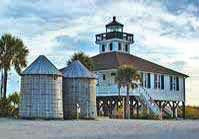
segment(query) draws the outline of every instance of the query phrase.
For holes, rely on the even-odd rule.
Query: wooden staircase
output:
[[[173,112],[170,107],[167,106],[163,107],[163,108],[162,111],[161,111],[159,107],[155,102],[153,99],[147,91],[146,89],[140,86],[138,87],[139,93],[140,94],[138,98],[141,103],[151,111],[154,115],[159,116],[160,119],[162,119],[162,112],[163,111],[167,114],[171,116],[173,115]]]
[[[141,103],[150,110],[153,114],[159,116],[160,118],[162,114],[158,106],[153,99],[149,94],[145,88],[141,87],[138,88],[140,96],[138,98]]]
[[[173,112],[170,107],[166,106],[165,106],[163,110],[164,110],[165,113],[171,116],[173,116]]]

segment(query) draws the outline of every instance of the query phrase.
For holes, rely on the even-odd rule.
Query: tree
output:
[[[27,48],[24,44],[22,40],[13,36],[10,34],[4,34],[0,39],[0,67],[3,71],[3,96],[4,100],[6,98],[7,90],[7,86],[8,72],[10,71],[11,67],[15,67],[14,68],[18,74],[20,74],[23,67],[24,69],[25,65],[26,67],[27,61],[26,59],[29,52]]]
[[[73,61],[78,60],[86,67],[90,70],[93,70],[94,66],[92,59],[88,56],[86,55],[82,52],[77,52],[79,53],[74,53],[70,59],[70,60],[67,61],[67,65],[71,64]]]
[[[127,90],[125,91],[127,92],[125,104],[126,108],[125,113],[125,118],[129,119],[130,117],[130,113],[129,96],[129,90],[130,88],[134,89],[136,86],[133,82],[135,79],[136,81],[140,79],[140,76],[135,68],[129,65],[122,65],[124,66],[120,66],[117,71],[115,79],[118,85],[120,91],[120,87],[122,86],[126,87]]]
[[[0,86],[0,100],[2,98],[3,94],[2,95],[3,91],[3,71],[0,66],[1,73]]]

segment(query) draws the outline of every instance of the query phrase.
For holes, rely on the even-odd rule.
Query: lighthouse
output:
[[[150,110],[153,114],[157,115],[161,115],[161,110],[163,110],[163,113],[175,118],[176,116],[185,117],[185,80],[188,76],[184,74],[169,68],[131,54],[130,48],[134,42],[134,35],[129,33],[124,32],[124,25],[117,21],[115,15],[111,22],[105,25],[106,29],[105,33],[97,34],[95,42],[99,45],[99,54],[91,57],[93,61],[94,65],[94,71],[97,76],[96,98],[97,104],[97,111],[98,113],[102,112],[104,116],[110,116],[111,113],[113,117],[114,116],[113,112],[116,107],[117,102],[125,99],[127,93],[125,87],[118,89],[118,85],[115,81],[116,74],[119,67],[125,65],[129,65],[133,67],[140,73],[142,84],[140,88],[132,89],[129,90],[130,96],[131,114],[138,117],[141,112],[140,104],[144,107]],[[181,109],[182,113],[181,114],[177,114],[177,109]],[[167,104],[171,104],[168,107]]]
[[[113,52],[119,52],[130,53],[130,45],[134,43],[133,34],[128,33],[124,32],[123,31],[123,27],[125,26],[117,21],[115,16],[113,16],[113,21],[104,26],[106,27],[106,33],[97,34],[96,37],[96,44],[100,45],[99,46],[99,51],[100,53]]]

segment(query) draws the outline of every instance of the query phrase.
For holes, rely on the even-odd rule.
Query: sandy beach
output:
[[[91,121],[82,120],[76,121],[77,120],[71,121],[57,121],[49,120],[51,121],[39,120],[19,120],[0,118],[0,138],[3,139],[46,139],[55,139],[53,138],[60,139],[123,139],[121,138],[128,139],[197,139],[199,136],[199,121],[195,120],[196,121],[188,120],[179,120],[177,121],[173,120],[169,121],[165,120],[161,121],[149,120],[126,120],[106,119],[102,119]]]

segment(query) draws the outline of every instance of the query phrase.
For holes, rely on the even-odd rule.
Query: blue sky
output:
[[[47,56],[58,68],[65,66],[67,59],[75,52],[82,51],[91,56],[98,54],[98,47],[95,43],[95,34],[106,31],[104,25],[112,20],[112,16],[117,16],[117,19],[125,25],[124,30],[135,35],[135,44],[132,45],[131,49],[131,53],[138,56],[187,74],[191,77],[186,81],[187,100],[188,104],[199,105],[199,54],[198,56],[199,48],[199,0],[123,0],[124,1],[117,0],[113,1],[109,0],[84,0],[80,1],[74,0],[10,0],[2,0],[0,7],[0,35],[8,32],[21,38],[30,51],[30,55],[28,57],[28,63],[31,63],[38,55],[43,54]],[[15,72],[11,71],[9,74],[8,92],[18,91],[20,87],[20,78]]]

